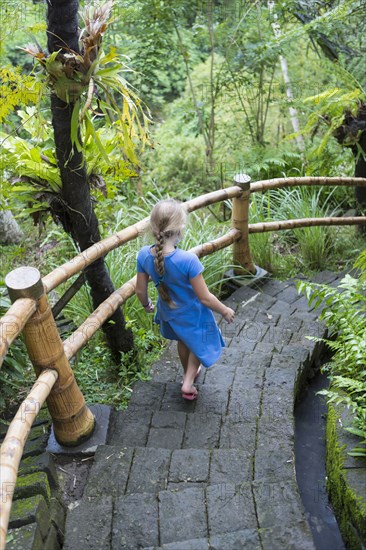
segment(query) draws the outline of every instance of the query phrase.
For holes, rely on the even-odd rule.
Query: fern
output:
[[[337,288],[302,281],[298,283],[298,291],[304,293],[310,305],[320,310],[320,317],[326,324],[335,339],[324,339],[332,353],[332,360],[323,366],[323,371],[328,373],[330,381],[330,388],[319,393],[326,396],[328,403],[344,404],[351,410],[354,418],[353,425],[346,430],[362,438],[360,445],[351,450],[349,454],[353,456],[366,456],[366,381],[366,325],[365,321],[366,313],[366,272],[365,265],[366,255],[365,250],[356,261],[356,266],[362,270],[359,280],[346,274]]]

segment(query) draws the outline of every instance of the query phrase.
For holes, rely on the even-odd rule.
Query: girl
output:
[[[219,301],[208,289],[202,275],[203,266],[195,254],[177,248],[177,243],[181,238],[186,222],[187,214],[181,203],[170,198],[156,204],[152,211],[150,219],[151,228],[155,241],[155,245],[142,247],[137,257],[137,274],[136,295],[147,313],[154,312],[154,306],[148,296],[148,282],[150,276],[159,292],[155,322],[159,324],[161,333],[166,338],[178,341],[178,353],[184,372],[182,388],[182,397],[193,401],[197,396],[197,390],[193,384],[199,373],[200,363],[207,368],[213,365],[221,355],[224,342],[212,312],[212,310],[222,315],[227,322],[231,323],[234,318],[234,311]]]

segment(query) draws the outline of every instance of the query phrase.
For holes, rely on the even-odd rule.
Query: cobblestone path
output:
[[[301,501],[296,480],[294,460],[294,405],[299,391],[319,358],[320,346],[306,336],[324,336],[326,330],[317,320],[317,313],[309,310],[306,299],[298,295],[294,281],[283,282],[268,280],[257,288],[244,287],[234,292],[226,302],[237,311],[233,325],[221,325],[227,346],[219,362],[199,377],[197,385],[199,393],[198,401],[186,402],[180,396],[181,373],[174,345],[169,348],[154,368],[151,382],[137,382],[127,411],[113,413],[108,444],[98,447],[83,496],[76,507],[68,512],[64,550],[120,550],[124,549],[205,550],[253,550],[314,549],[313,540]],[[336,274],[325,272],[318,276],[318,282],[337,283]]]

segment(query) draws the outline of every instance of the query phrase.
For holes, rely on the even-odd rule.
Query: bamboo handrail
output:
[[[291,177],[289,178],[277,178],[266,180],[262,180],[251,183],[250,190],[251,192],[266,191],[272,189],[276,189],[284,187],[322,185],[334,185],[357,186],[366,187],[366,178],[346,177]]]
[[[36,309],[36,300],[29,298],[21,298],[11,305],[7,312],[0,320],[0,368],[11,344],[20,333],[31,316],[32,316]]]
[[[62,283],[66,281],[72,276],[81,271],[98,259],[114,249],[140,236],[148,227],[149,217],[148,217],[132,225],[123,229],[115,234],[100,241],[76,256],[71,260],[58,267],[50,273],[45,276],[42,280],[46,293],[48,293]],[[228,188],[212,192],[190,200],[184,203],[185,208],[190,212],[211,204],[239,196],[242,192],[241,188],[237,186],[233,186]]]
[[[261,233],[279,230],[294,229],[303,227],[318,226],[347,225],[362,225],[366,224],[366,217],[358,216],[360,217],[337,217],[315,218],[296,219],[273,222],[268,222],[249,224],[248,228],[250,233]]]
[[[56,287],[84,269],[89,265],[112,250],[136,238],[144,232],[148,225],[149,221],[148,217],[132,225],[123,229],[115,234],[100,241],[76,256],[73,259],[58,267],[43,278],[43,284],[47,294]],[[283,187],[300,185],[333,185],[366,186],[366,178],[344,178],[310,177],[300,178],[295,177],[293,178],[279,178],[268,180],[262,180],[251,184],[250,192],[264,191]],[[191,212],[203,207],[232,198],[238,197],[242,194],[242,190],[240,186],[235,185],[224,189],[214,191],[188,201],[184,203],[186,210]]]
[[[63,343],[66,357],[70,359],[83,347],[113,313],[120,306],[135,293],[136,285],[136,276],[134,276],[108,297]],[[190,249],[190,251],[194,253],[199,257],[211,254],[231,244],[235,241],[241,238],[241,234],[237,229],[232,229],[227,234],[216,239]]]
[[[80,272],[99,258],[105,255],[110,251],[138,237],[145,230],[148,225],[149,217],[144,219],[96,243],[92,246],[82,252],[69,261],[60,266],[45,276],[42,280],[46,293],[48,293],[62,283],[66,281],[72,276]]]
[[[45,370],[38,378],[26,399],[23,401],[9,427],[5,438],[1,446],[0,453],[1,478],[0,489],[0,550],[5,550],[7,532],[12,502],[13,495],[16,483],[19,465],[23,452],[24,446],[35,418],[51,391],[58,378],[58,373],[54,370]]]

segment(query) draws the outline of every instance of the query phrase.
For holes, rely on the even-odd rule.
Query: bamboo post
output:
[[[86,405],[84,398],[77,384],[65,353],[61,339],[46,296],[39,271],[31,267],[21,267],[12,271],[6,276],[5,281],[12,302],[25,297],[37,300],[37,307],[35,312],[24,327],[23,334],[28,353],[36,372],[37,376],[45,369],[55,369],[58,374],[58,379],[47,401],[49,410],[53,423],[55,437],[60,444],[66,446],[75,446],[89,438],[95,428],[95,418]]]
[[[241,232],[242,238],[233,244],[233,252],[234,274],[237,275],[255,275],[257,270],[252,260],[250,251],[249,242],[248,222],[249,212],[250,182],[251,180],[249,176],[245,174],[238,174],[234,176],[234,183],[242,189],[241,196],[233,198],[232,209],[232,226]]]

